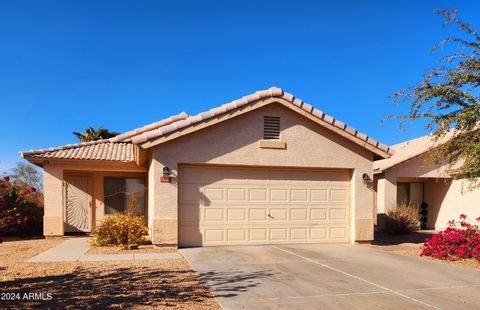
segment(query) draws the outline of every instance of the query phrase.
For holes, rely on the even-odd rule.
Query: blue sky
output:
[[[442,27],[442,18],[432,13],[435,8],[459,8],[459,17],[479,26],[480,2],[474,1],[242,1],[0,1],[0,117],[4,134],[0,142],[0,172],[19,162],[18,151],[77,142],[71,132],[81,131],[87,126],[103,126],[111,130],[127,131],[183,111],[193,114],[274,85],[294,94],[305,101],[387,144],[391,144],[425,134],[422,123],[417,124],[406,131],[397,131],[398,121],[390,120],[380,124],[385,115],[405,113],[406,107],[397,108],[386,97],[397,90],[415,84],[440,55],[429,56],[430,48],[444,37],[455,33],[454,27]]]

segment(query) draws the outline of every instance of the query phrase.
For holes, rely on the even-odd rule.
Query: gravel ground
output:
[[[19,293],[20,300],[0,300],[0,308],[15,309],[35,308],[56,309],[166,309],[221,309],[216,300],[201,281],[198,274],[192,270],[189,264],[184,259],[153,261],[101,262],[26,263],[25,260],[57,244],[62,240],[41,240],[9,241],[0,244],[0,295],[16,298],[15,294]],[[24,293],[37,293],[36,297],[25,296]]]

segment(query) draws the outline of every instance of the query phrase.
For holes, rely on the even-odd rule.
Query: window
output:
[[[423,195],[424,193],[423,183],[415,182],[405,183],[397,183],[397,204],[405,204],[411,206],[420,207],[420,205],[424,199]]]
[[[264,116],[264,126],[263,139],[268,140],[279,140],[280,138],[280,117],[268,116]]]
[[[105,214],[113,214],[119,212],[123,212],[130,209],[135,215],[145,215],[145,180],[142,178],[134,178],[106,177],[104,180],[104,192]]]

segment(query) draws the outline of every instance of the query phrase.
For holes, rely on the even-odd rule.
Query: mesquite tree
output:
[[[409,114],[397,116],[402,119],[401,126],[406,127],[413,121],[421,119],[427,119],[426,128],[431,132],[435,140],[442,140],[439,147],[434,149],[429,157],[429,162],[436,164],[446,164],[450,173],[457,178],[465,178],[469,180],[469,189],[480,187],[480,101],[480,34],[469,24],[459,19],[456,14],[457,10],[436,10],[436,14],[441,14],[445,19],[445,25],[457,25],[458,36],[446,38],[432,49],[432,53],[448,44],[453,44],[456,49],[454,53],[439,59],[439,65],[430,70],[417,85],[399,91],[392,95],[397,104],[406,102],[410,104]],[[442,139],[448,134],[454,136],[450,139]]]

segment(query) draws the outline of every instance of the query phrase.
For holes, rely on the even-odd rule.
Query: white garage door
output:
[[[350,174],[349,170],[326,170],[250,168],[194,166],[181,166],[179,174],[179,246],[194,246],[252,244],[301,243],[349,242]]]

